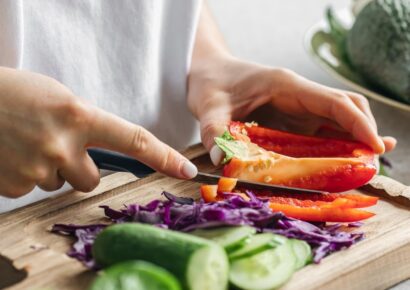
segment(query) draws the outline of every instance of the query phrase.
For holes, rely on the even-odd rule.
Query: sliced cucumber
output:
[[[291,243],[287,241],[286,242],[275,248],[264,251],[252,256],[236,260],[232,262],[230,272],[230,282],[235,286],[241,289],[248,290],[268,290],[277,288],[286,282],[292,275],[295,269],[296,258],[293,252]]]
[[[225,290],[228,282],[228,273],[229,263],[225,252],[223,248],[214,242],[191,235],[164,229],[149,225],[136,223],[126,223],[110,226],[104,230],[97,236],[92,249],[94,257],[98,265],[105,266],[109,266],[120,262],[138,259],[151,262],[168,270],[178,278],[184,289],[197,290]]]
[[[145,289],[154,290],[181,290],[181,286],[174,276],[164,269],[148,262],[140,261],[130,261],[124,262],[112,266],[102,272],[102,274],[95,279],[89,290],[141,290]]]
[[[249,238],[256,233],[255,228],[247,226],[236,226],[232,227],[224,227],[212,229],[199,229],[189,233],[191,234],[214,241],[223,247],[228,252],[232,251],[243,245],[246,241]]]
[[[301,268],[312,261],[312,253],[311,248],[307,242],[300,240],[294,239],[290,239],[290,240],[294,254],[296,258],[295,270],[296,269],[297,270]]]
[[[274,248],[282,244],[288,240],[284,237],[280,236],[269,233],[262,233],[264,234],[259,234],[252,236],[246,244],[242,247],[232,252],[228,256],[230,260],[238,259],[254,255],[265,250]]]

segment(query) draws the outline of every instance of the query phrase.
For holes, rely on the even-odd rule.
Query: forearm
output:
[[[216,59],[228,58],[232,57],[222,35],[217,26],[215,20],[212,15],[209,8],[207,1],[204,1],[200,15],[195,42],[192,58],[191,71],[199,68],[203,68],[206,63],[213,60],[214,63]]]

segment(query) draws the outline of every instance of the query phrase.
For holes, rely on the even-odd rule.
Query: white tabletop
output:
[[[330,5],[337,9],[347,8],[350,4],[350,0],[317,0],[313,1],[299,0],[209,0],[212,11],[229,46],[236,56],[267,65],[287,67],[306,77],[326,85],[346,89],[343,85],[329,76],[310,59],[303,46],[303,40],[305,31],[322,18],[326,7]],[[410,140],[410,120],[410,113],[403,112],[372,101],[371,106],[379,126],[379,132],[383,135],[391,135],[398,139],[398,146],[395,151],[387,155],[392,162],[394,167],[389,174],[394,178],[406,184],[410,184],[410,156],[409,152]],[[392,288],[396,290],[410,289],[410,280]]]

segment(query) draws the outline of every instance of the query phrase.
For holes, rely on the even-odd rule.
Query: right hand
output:
[[[0,67],[0,195],[16,198],[31,191],[36,185],[47,191],[57,190],[67,181],[77,190],[88,192],[95,188],[99,182],[99,172],[96,166],[86,151],[87,147],[100,147],[130,155],[158,171],[177,178],[191,178],[196,175],[197,169],[192,163],[176,151],[159,140],[143,128],[93,106],[74,94],[62,84],[51,78],[39,74]]]

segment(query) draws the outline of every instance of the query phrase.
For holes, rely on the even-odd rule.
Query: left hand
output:
[[[221,153],[214,147],[214,137],[219,136],[226,130],[226,125],[232,120],[240,120],[244,118],[257,108],[265,104],[270,104],[276,109],[290,115],[312,117],[333,122],[351,134],[356,139],[372,147],[376,153],[381,154],[394,148],[397,141],[391,137],[378,137],[377,126],[368,102],[364,96],[356,93],[328,87],[309,80],[287,69],[271,68],[225,56],[224,58],[197,62],[193,64],[189,78],[188,103],[189,107],[200,123],[202,141],[211,154],[212,161],[217,165],[222,157]]]

